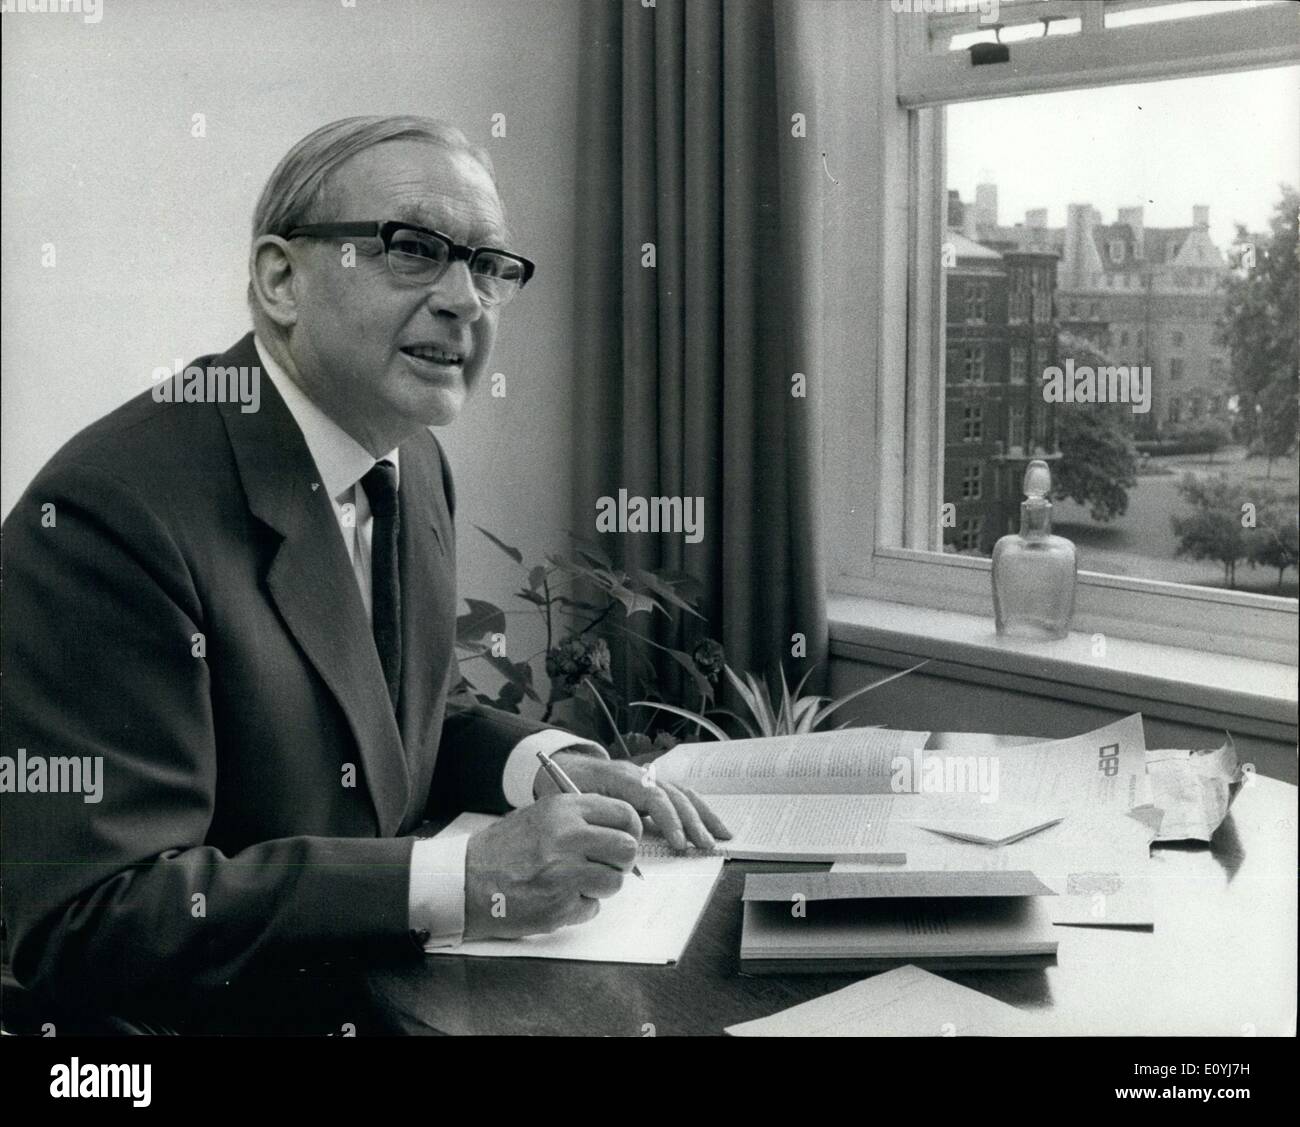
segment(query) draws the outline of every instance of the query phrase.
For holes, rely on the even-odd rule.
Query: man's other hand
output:
[[[622,800],[630,805],[641,815],[650,819],[655,829],[676,849],[685,849],[688,843],[705,850],[713,850],[717,839],[729,839],[731,834],[722,821],[691,788],[656,781],[652,765],[641,767],[627,760],[607,760],[580,753],[559,752],[552,757],[583,794],[599,794]],[[556,787],[542,771],[536,785],[538,793],[552,793]]]

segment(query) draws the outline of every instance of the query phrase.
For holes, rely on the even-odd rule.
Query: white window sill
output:
[[[832,656],[903,668],[921,658],[935,659],[925,670],[928,675],[989,684],[1044,696],[1105,706],[1210,727],[1230,727],[1235,731],[1290,743],[1295,742],[1297,719],[1297,671],[1295,666],[1115,637],[1104,638],[1104,654],[1096,653],[1093,635],[1076,632],[1058,642],[1033,642],[997,637],[991,617],[882,601],[849,594],[833,594],[827,598]]]

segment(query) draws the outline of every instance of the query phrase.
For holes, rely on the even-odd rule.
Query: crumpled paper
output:
[[[1155,841],[1174,841],[1193,840],[1209,842],[1226,815],[1242,779],[1242,773],[1230,734],[1226,743],[1217,749],[1198,751],[1175,749],[1147,750],[1145,754],[1152,825],[1156,830]],[[1159,813],[1158,826],[1154,819],[1154,813]]]

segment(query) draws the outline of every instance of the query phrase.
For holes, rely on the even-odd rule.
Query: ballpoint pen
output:
[[[567,775],[559,765],[555,764],[545,752],[539,750],[536,754],[547,774],[560,790],[564,793],[578,795],[582,793]],[[639,867],[634,864],[632,868],[632,873],[639,878],[644,879]]]

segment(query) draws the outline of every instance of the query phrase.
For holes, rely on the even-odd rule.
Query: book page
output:
[[[931,733],[873,728],[851,728],[834,731],[788,736],[679,745],[653,763],[654,778],[690,787],[701,794],[891,794],[895,759],[923,747]]]
[[[719,849],[729,857],[825,861],[857,859],[897,863],[905,858],[906,796],[857,794],[710,794],[709,805],[732,833],[732,839],[719,842]]]

